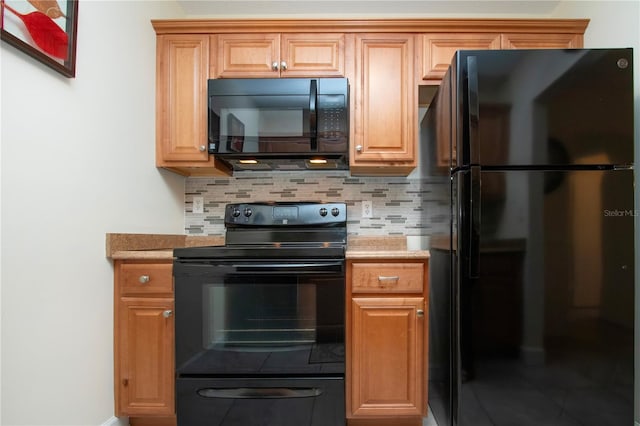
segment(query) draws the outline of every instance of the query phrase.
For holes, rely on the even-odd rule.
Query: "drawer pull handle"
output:
[[[139,281],[141,284],[145,284],[150,282],[150,278],[149,275],[142,275],[139,277]]]
[[[382,282],[387,281],[397,281],[399,280],[399,276],[379,276],[378,279],[378,281]]]

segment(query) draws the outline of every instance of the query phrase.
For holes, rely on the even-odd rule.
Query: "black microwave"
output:
[[[347,78],[283,78],[279,79],[212,79],[208,81],[208,151],[234,170],[283,170],[348,169],[349,135],[349,87]]]

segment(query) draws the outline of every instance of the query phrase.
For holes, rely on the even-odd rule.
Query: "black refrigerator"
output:
[[[553,49],[537,50],[458,51],[421,123],[421,150],[432,174],[441,174],[443,184],[450,188],[449,223],[446,230],[430,237],[429,406],[439,426],[469,426],[632,425],[634,409],[634,229],[634,131],[632,49]]]

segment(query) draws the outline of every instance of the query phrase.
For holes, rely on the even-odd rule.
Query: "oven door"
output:
[[[344,264],[343,260],[329,261],[288,261],[280,260],[262,261],[190,261],[177,259],[174,264],[175,288],[176,370],[178,377],[223,377],[344,376]]]

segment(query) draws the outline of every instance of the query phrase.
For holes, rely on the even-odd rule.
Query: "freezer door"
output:
[[[541,49],[535,50],[459,51],[453,59],[457,71],[451,90],[455,97],[453,113],[453,125],[457,132],[452,131],[454,148],[458,153],[455,164],[460,167],[478,164],[485,166],[499,166],[625,164],[633,164],[633,146],[634,134],[632,49]]]
[[[458,294],[452,296],[454,335],[452,339],[460,363],[453,377],[459,378],[458,413],[460,426],[575,424],[613,426],[633,423],[634,383],[634,225],[633,170],[582,170],[577,171],[482,171],[481,176],[481,195],[480,222],[479,236],[477,276],[469,275],[469,265],[459,265]],[[457,259],[468,259],[469,238],[461,236]],[[465,234],[469,225],[462,203],[458,222],[460,234]]]

